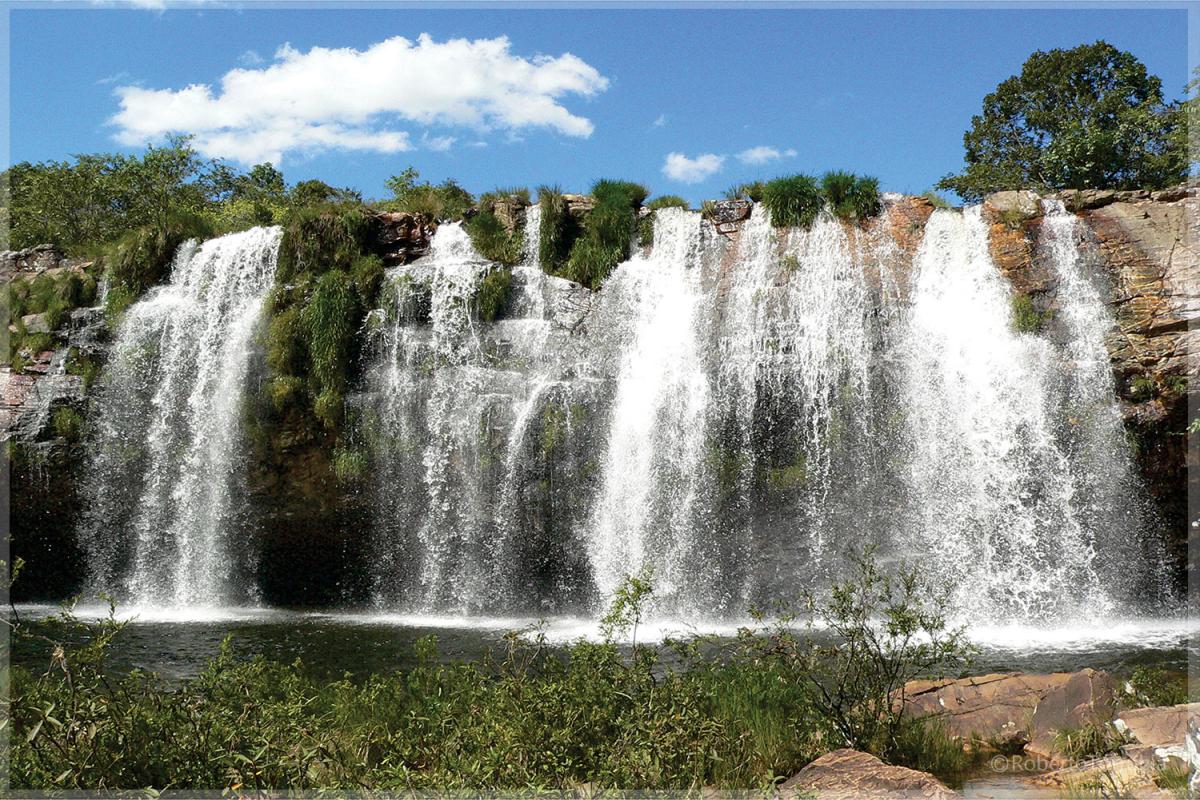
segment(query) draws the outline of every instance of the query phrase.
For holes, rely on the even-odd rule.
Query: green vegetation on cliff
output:
[[[551,646],[535,629],[507,636],[504,649],[474,663],[443,663],[432,636],[417,643],[415,667],[356,681],[321,682],[296,665],[238,660],[229,642],[199,676],[172,688],[139,671],[116,677],[105,670],[106,649],[123,627],[111,620],[90,631],[65,617],[61,638],[87,643],[62,647],[45,673],[14,669],[10,716],[12,727],[11,779],[14,787],[35,789],[226,788],[236,793],[269,789],[378,791],[575,789],[582,785],[631,790],[768,789],[822,753],[845,745],[867,749],[894,763],[932,770],[946,781],[959,782],[971,758],[939,728],[901,714],[891,700],[909,678],[959,669],[967,650],[958,633],[947,631],[937,608],[938,596],[908,572],[888,579],[864,561],[856,574],[815,607],[814,628],[802,633],[782,626],[745,629],[736,638],[677,641],[660,648],[637,643],[637,627],[653,586],[649,574],[629,579],[603,620],[603,641]],[[811,630],[828,626],[846,638],[846,647],[824,646]]]
[[[308,206],[292,212],[285,225],[280,247],[275,285],[268,304],[267,360],[272,376],[269,393],[278,412],[294,404],[312,411],[329,429],[337,429],[341,422],[343,401],[359,345],[357,334],[367,311],[375,306],[383,274],[383,262],[369,251],[374,222],[368,210],[358,204]]]

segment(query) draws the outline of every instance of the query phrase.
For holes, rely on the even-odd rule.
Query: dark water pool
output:
[[[261,656],[286,663],[299,659],[307,671],[320,677],[355,676],[406,668],[415,662],[413,646],[421,637],[436,635],[440,657],[445,660],[474,659],[503,644],[504,633],[538,623],[531,619],[489,619],[355,613],[310,613],[255,609],[228,609],[193,613],[127,612],[128,624],[110,650],[113,670],[144,669],[172,681],[195,675],[218,651],[227,637],[237,657]],[[1069,671],[1089,667],[1123,673],[1140,664],[1187,671],[1190,655],[1200,657],[1200,621],[1179,619],[1108,621],[1059,629],[976,627],[967,633],[980,649],[972,673],[1018,670],[1032,672]],[[58,639],[77,638],[52,622],[56,606],[17,606],[26,629]],[[542,629],[552,643],[597,635],[593,620],[561,618],[542,622]],[[737,625],[711,625],[699,628],[677,622],[643,626],[639,632],[640,641],[656,641],[667,635],[698,633],[733,634]],[[12,662],[32,668],[43,668],[49,661],[50,645],[42,640],[19,639],[12,643]],[[104,613],[100,608],[76,609],[79,619],[94,620]]]

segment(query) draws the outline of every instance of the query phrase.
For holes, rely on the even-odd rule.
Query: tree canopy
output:
[[[973,117],[971,129],[964,134],[966,170],[940,180],[939,188],[952,190],[970,202],[990,192],[1021,188],[1048,190],[1071,188],[1158,188],[1183,181],[1188,169],[1186,122],[1184,104],[1164,102],[1161,80],[1150,74],[1135,56],[1101,41],[1072,48],[1035,52],[1024,64],[1020,75],[1010,77],[984,98],[982,113]]]

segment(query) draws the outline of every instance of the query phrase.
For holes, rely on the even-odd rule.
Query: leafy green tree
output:
[[[1008,78],[984,99],[982,113],[973,117],[971,129],[964,135],[966,169],[961,174],[945,176],[938,185],[972,202],[993,191],[1023,188],[1046,190],[1069,188],[1157,188],[1183,181],[1187,170],[1186,124],[1181,104],[1164,102],[1160,78],[1148,74],[1145,67],[1135,56],[1099,40],[1093,44],[1034,53],[1024,64],[1020,75]]]
[[[385,184],[395,197],[383,204],[391,210],[421,214],[433,220],[462,220],[475,202],[473,196],[451,178],[438,185],[419,180],[419,172],[410,165],[398,175],[388,178]]]

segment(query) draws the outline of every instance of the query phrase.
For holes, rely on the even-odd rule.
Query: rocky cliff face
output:
[[[1197,366],[1192,321],[1200,312],[1200,253],[1196,239],[1197,199],[1195,189],[1160,192],[1071,192],[1056,197],[1088,224],[1090,253],[1104,266],[1117,323],[1107,342],[1125,423],[1147,486],[1171,531],[1175,555],[1182,560],[1188,539],[1186,470],[1197,458],[1187,447],[1188,400]],[[57,410],[70,409],[87,415],[89,375],[76,367],[83,357],[94,370],[103,362],[109,333],[100,307],[71,310],[49,334],[52,346],[19,360],[18,368],[0,367],[0,435],[9,445],[13,553],[30,564],[18,597],[61,596],[76,588],[83,570],[70,531],[78,514],[77,471],[84,458],[83,430],[74,430]],[[266,593],[302,578],[312,584],[296,599],[327,603],[345,592],[340,578],[359,569],[366,499],[354,482],[337,482],[331,468],[333,439],[307,434],[303,425],[285,423],[273,440],[257,443],[249,482],[268,548],[260,578]],[[1057,287],[1034,247],[1042,217],[1041,197],[1029,192],[1004,192],[986,199],[992,255],[1036,320],[1055,313]],[[379,245],[389,264],[405,263],[427,251],[431,229],[420,220],[401,213],[380,216]],[[915,252],[933,208],[924,198],[905,197],[892,202],[880,224],[890,225],[902,260]],[[46,246],[0,255],[0,280],[4,283],[82,267]],[[748,202],[716,203],[712,223],[725,237],[735,237],[749,214]],[[572,198],[582,214],[587,200]]]

